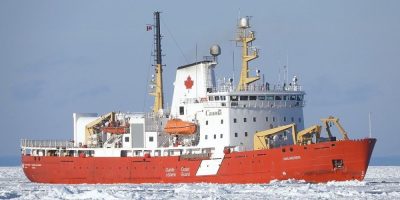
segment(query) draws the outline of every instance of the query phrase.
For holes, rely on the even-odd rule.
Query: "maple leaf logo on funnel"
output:
[[[186,86],[186,89],[191,89],[193,85],[193,82],[190,76],[191,75],[188,76],[186,81],[184,81],[184,85]]]

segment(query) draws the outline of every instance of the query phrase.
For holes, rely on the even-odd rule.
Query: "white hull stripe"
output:
[[[199,169],[197,171],[196,176],[214,175],[216,175],[220,167],[221,163],[223,159],[215,159],[213,160],[203,160],[200,165]]]

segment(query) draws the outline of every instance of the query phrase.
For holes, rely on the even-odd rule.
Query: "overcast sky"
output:
[[[379,139],[373,156],[399,155],[400,133],[397,126],[400,110],[400,93],[398,87],[400,73],[400,1],[227,1],[128,1],[21,1],[1,0],[0,5],[0,115],[0,156],[19,154],[19,142],[20,138],[43,139],[73,139],[72,112],[95,112],[103,114],[112,111],[128,111],[135,112],[150,111],[152,98],[147,95],[147,82],[150,75],[151,54],[153,39],[152,32],[146,32],[146,24],[153,23],[153,11],[162,10],[162,44],[165,67],[164,80],[167,103],[171,105],[172,85],[176,67],[196,61],[196,45],[198,58],[208,54],[208,48],[215,43],[220,44],[222,51],[216,71],[218,77],[238,77],[240,51],[231,41],[234,37],[237,15],[252,16],[251,26],[256,32],[257,39],[253,44],[261,49],[260,58],[251,63],[252,69],[260,69],[269,83],[277,82],[279,71],[288,59],[290,76],[297,75],[307,94],[304,112],[306,126],[319,123],[319,118],[334,115],[339,117],[351,138],[360,138],[368,136],[368,112],[372,113],[372,134]],[[235,67],[232,59],[235,53]]]

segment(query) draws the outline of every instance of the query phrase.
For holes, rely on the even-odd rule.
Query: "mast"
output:
[[[242,66],[239,83],[237,88],[239,91],[243,90],[247,90],[248,85],[260,79],[259,75],[258,73],[256,77],[250,77],[249,74],[249,69],[248,62],[249,62],[254,59],[258,58],[258,49],[254,47],[252,47],[252,42],[256,39],[253,31],[249,31],[246,29],[250,28],[249,21],[249,17],[244,17],[246,18],[241,18],[238,23],[238,36],[236,40],[236,42],[241,42],[242,44]]]
[[[161,44],[160,23],[160,13],[161,12],[157,11],[153,13],[154,15],[154,28],[155,26],[154,33],[154,52],[153,56],[155,57],[154,63],[155,71],[154,79],[152,80],[154,85],[154,90],[150,94],[154,96],[153,114],[158,112],[164,108],[163,86],[162,75],[162,66],[163,68],[162,61]]]

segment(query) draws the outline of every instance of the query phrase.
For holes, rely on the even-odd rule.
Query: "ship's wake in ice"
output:
[[[26,179],[20,167],[4,167],[0,168],[0,199],[108,199],[198,199],[301,199],[400,199],[400,167],[381,167],[373,166],[369,168],[364,181],[329,182],[322,184],[312,184],[301,181],[294,180],[280,181],[273,181],[268,184],[208,184],[204,183],[200,184],[136,184],[94,185],[90,184],[74,185],[58,185],[33,183]]]

